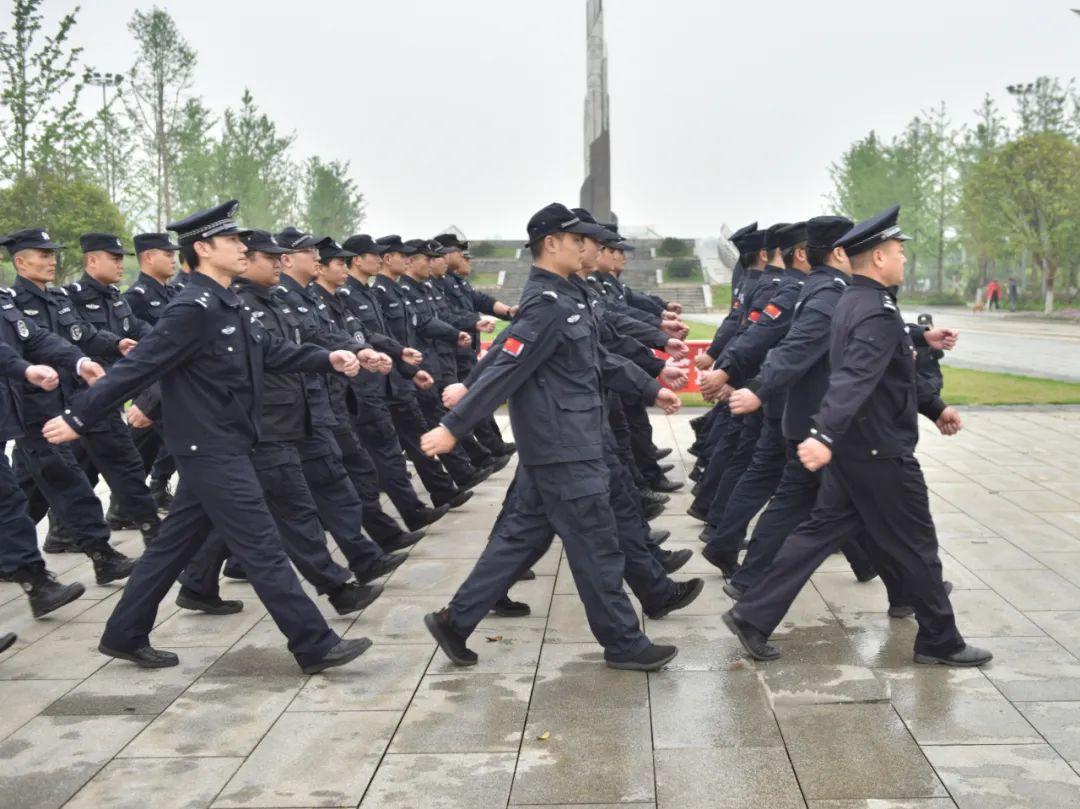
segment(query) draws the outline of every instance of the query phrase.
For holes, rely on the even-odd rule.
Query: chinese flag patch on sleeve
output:
[[[770,302],[763,310],[770,318],[775,319],[782,313],[782,309],[774,304]]]
[[[751,322],[755,323],[759,320],[761,312],[760,310],[752,310],[749,315],[748,318]]]
[[[503,344],[503,351],[514,357],[519,357],[525,346],[521,341],[514,337],[508,337]]]

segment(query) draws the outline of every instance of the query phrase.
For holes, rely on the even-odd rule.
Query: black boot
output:
[[[366,570],[358,571],[353,571],[358,583],[362,585],[388,574],[405,562],[408,557],[408,553],[389,553],[384,555],[374,563],[371,567]]]
[[[725,577],[730,578],[739,568],[738,557],[738,553],[730,554],[726,554],[719,551],[710,545],[706,545],[702,550],[702,555],[708,562],[721,570]]]
[[[39,618],[81,597],[85,591],[84,585],[77,582],[66,585],[60,583],[42,564],[19,568],[11,577],[20,584],[26,593],[29,600],[33,616]]]
[[[671,574],[682,568],[690,559],[693,555],[693,551],[689,549],[680,549],[672,551],[662,551],[660,561],[666,573]]]
[[[694,601],[703,590],[704,580],[700,578],[694,578],[683,582],[677,582],[675,591],[665,604],[654,610],[646,610],[647,616],[653,620],[660,619],[673,612],[686,607]]]
[[[118,504],[111,500],[109,508],[106,514],[106,521],[110,529],[114,531],[135,529],[139,527],[136,522],[120,512]]]
[[[86,555],[92,560],[97,584],[104,585],[114,581],[125,579],[129,576],[135,564],[135,560],[131,559],[118,551],[106,542],[103,542],[86,551]]]
[[[677,647],[670,645],[651,644],[632,658],[620,659],[610,659],[605,656],[605,662],[608,667],[616,669],[639,671],[656,671],[662,668],[676,656],[678,652]]]
[[[43,548],[46,553],[77,553],[82,551],[76,544],[73,536],[59,521],[54,515],[52,511],[49,511],[49,527]]]
[[[4,652],[12,646],[17,641],[17,637],[16,633],[7,632],[3,633],[0,633],[0,653]]]
[[[176,600],[177,606],[189,610],[201,612],[211,615],[225,615],[239,613],[244,609],[244,603],[240,600],[222,600],[219,595],[207,596],[199,593],[186,587],[182,586]]]
[[[435,508],[424,506],[403,518],[410,531],[416,531],[437,521],[449,511],[450,507],[447,503]]]
[[[173,501],[173,495],[169,489],[168,485],[168,481],[163,480],[151,479],[149,486],[156,508],[160,511],[167,512],[171,506]]]
[[[348,582],[336,591],[328,596],[330,602],[339,615],[343,615],[362,610],[376,600],[384,592],[381,584],[367,585],[352,582]]]
[[[456,666],[474,666],[478,661],[478,657],[475,652],[467,648],[465,639],[456,632],[450,623],[447,608],[425,615],[424,620],[426,626],[437,642],[440,648]]]
[[[736,616],[732,609],[721,616],[725,624],[740,641],[747,653],[756,660],[763,661],[774,660],[781,656],[779,650],[768,642],[768,638],[751,625],[746,623]]]
[[[402,532],[392,539],[382,540],[377,543],[385,553],[390,553],[403,550],[411,547],[417,544],[425,535],[425,531],[412,531],[408,532]]]
[[[240,581],[246,581],[248,577],[242,566],[237,561],[230,557],[225,563],[223,567],[223,575],[227,578]]]
[[[525,617],[531,615],[531,609],[528,604],[512,600],[507,595],[496,602],[492,609],[495,614],[501,617]]]

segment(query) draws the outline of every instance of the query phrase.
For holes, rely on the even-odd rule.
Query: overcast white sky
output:
[[[891,136],[914,114],[945,99],[955,120],[966,120],[988,90],[1008,106],[1004,85],[1045,75],[1072,78],[1080,65],[1080,19],[1058,0],[907,0],[890,4],[861,0],[722,2],[716,0],[607,0],[605,8],[612,118],[613,204],[624,225],[653,225],[666,235],[715,236],[724,221],[734,229],[747,221],[799,220],[823,212],[830,162],[871,127]],[[347,159],[368,203],[367,231],[427,237],[452,222],[472,237],[522,237],[527,216],[554,198],[575,205],[582,177],[585,0],[306,0],[300,4],[254,0],[164,0],[199,57],[196,91],[218,112],[238,100],[245,86],[284,130],[296,132],[298,153]],[[87,62],[102,70],[127,70],[134,53],[125,25],[140,0],[84,0],[78,32]],[[56,15],[75,3],[49,0],[47,10]]]

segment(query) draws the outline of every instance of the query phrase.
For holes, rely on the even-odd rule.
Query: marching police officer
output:
[[[59,374],[48,363],[74,371],[78,363],[85,360],[77,348],[24,317],[15,306],[9,290],[0,288],[0,446],[25,433],[26,427],[23,421],[23,389],[26,384],[47,390],[54,389],[60,384]],[[29,516],[26,499],[8,462],[6,452],[0,452],[0,581],[12,581],[20,584],[26,592],[34,618],[41,617],[82,596],[86,589],[78,582],[63,586],[47,569],[38,548],[36,526]]]
[[[31,519],[37,524],[50,508],[65,526],[68,534],[66,540],[46,540],[45,552],[85,552],[93,561],[97,583],[102,584],[126,578],[134,565],[133,561],[109,545],[110,532],[103,515],[102,505],[70,446],[53,446],[41,436],[41,426],[71,404],[79,380],[89,385],[105,374],[100,365],[89,358],[79,362],[75,374],[62,366],[60,385],[51,391],[29,386],[23,390],[23,420],[26,430],[15,442],[15,471],[28,502]],[[9,234],[4,240],[18,275],[14,287],[14,304],[23,316],[75,345],[88,355],[100,355],[119,350],[120,338],[114,334],[99,331],[79,317],[63,289],[52,285],[56,272],[56,251],[64,246],[52,241],[45,230],[32,228]]]
[[[609,470],[604,460],[601,376],[602,361],[593,320],[583,310],[588,304],[568,277],[582,266],[583,235],[594,231],[561,204],[553,203],[532,216],[527,227],[534,264],[515,319],[501,348],[466,395],[424,439],[425,452],[435,455],[449,451],[474,425],[507,399],[520,459],[513,509],[504,522],[505,529],[488,543],[474,569],[446,609],[425,616],[426,625],[450,659],[457,665],[475,665],[478,656],[466,647],[467,638],[490,609],[532,562],[536,551],[547,542],[552,528],[560,535],[593,633],[604,647],[605,660],[610,667],[640,670],[659,670],[677,654],[676,647],[655,645],[644,636],[621,584],[624,563],[609,502]]]
[[[175,500],[156,541],[149,545],[105,628],[99,648],[101,653],[154,668],[178,665],[177,655],[152,648],[149,638],[160,602],[213,527],[219,530],[231,553],[240,561],[261,600],[289,642],[289,647],[305,673],[313,673],[354,660],[370,646],[369,639],[342,640],[330,627],[300,585],[286,557],[252,464],[251,451],[258,440],[265,372],[358,372],[356,354],[293,344],[270,335],[255,322],[228,285],[247,268],[246,249],[240,238],[245,232],[234,219],[239,203],[233,201],[172,224],[192,273],[187,284],[163,314],[156,328],[95,387],[85,393],[69,412],[48,422],[42,433],[52,444],[70,441],[95,422],[105,418],[134,393],[160,379],[166,445],[176,460],[181,479]]]
[[[944,435],[954,434],[962,427],[959,415],[939,399],[917,376],[915,348],[889,288],[903,281],[905,235],[897,224],[899,205],[853,227],[835,243],[852,259],[853,281],[835,308],[829,347],[831,373],[827,393],[797,454],[805,467],[812,471],[825,467],[821,490],[810,518],[786,542],[767,573],[723,618],[754,658],[771,660],[780,654],[766,639],[818,565],[848,537],[865,526],[876,549],[889,560],[920,626],[915,640],[914,662],[964,667],[981,665],[993,659],[989,652],[966,644],[958,630],[941,573],[937,542],[924,476],[914,455],[920,412],[935,421]]]
[[[76,455],[87,469],[91,484],[96,483],[98,472],[105,477],[111,492],[110,510],[105,517],[110,524],[122,522],[119,515],[132,519],[147,543],[152,541],[160,525],[156,504],[146,484],[144,465],[119,409],[107,419],[86,431],[76,448]],[[80,279],[65,287],[71,302],[82,317],[96,328],[120,336],[122,352],[150,332],[151,325],[135,317],[117,285],[123,275],[123,256],[129,255],[116,235],[103,233],[90,233],[80,236],[80,246],[83,252],[84,272]],[[115,351],[93,357],[107,368],[116,360]]]

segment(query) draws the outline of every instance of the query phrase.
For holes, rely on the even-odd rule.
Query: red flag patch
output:
[[[770,302],[763,311],[767,314],[770,318],[775,319],[782,313],[782,309],[774,304]]]
[[[761,314],[761,310],[752,310],[749,315],[748,318],[751,322],[756,323],[759,319]]]
[[[516,358],[521,354],[525,346],[521,341],[513,337],[508,337],[503,345],[503,351]]]

